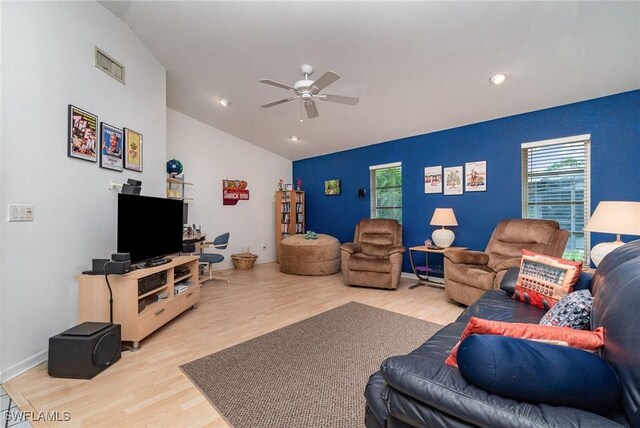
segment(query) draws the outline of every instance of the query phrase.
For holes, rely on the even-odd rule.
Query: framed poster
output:
[[[143,135],[128,128],[124,128],[124,145],[125,149],[124,160],[124,168],[130,170],[142,172],[142,161]]]
[[[335,195],[340,195],[341,192],[340,179],[333,179],[331,180],[326,180],[325,183],[325,194],[326,196]]]
[[[438,193],[442,193],[442,166],[435,166],[431,167],[424,167],[424,194]]]
[[[93,162],[97,162],[97,149],[96,145],[98,117],[86,111],[69,104],[68,117],[68,156]]]
[[[487,178],[486,161],[478,161],[476,162],[471,162],[465,163],[465,191],[470,192],[483,191],[487,191],[487,186],[486,182]]]
[[[142,134],[139,133],[128,128],[124,128],[124,167],[133,171],[138,171],[142,172]]]
[[[444,168],[444,195],[459,195],[463,194],[463,188],[462,184],[463,176],[463,166],[457,166],[453,167]]]
[[[101,122],[101,139],[100,162],[100,167],[117,171],[123,171],[123,133],[121,129],[114,127],[103,122]]]

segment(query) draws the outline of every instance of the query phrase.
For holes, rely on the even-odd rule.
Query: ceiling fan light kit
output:
[[[341,77],[336,73],[329,71],[325,72],[318,80],[312,80],[308,77],[315,71],[311,65],[305,64],[300,67],[300,72],[304,75],[304,79],[295,82],[293,86],[286,85],[269,79],[260,80],[260,82],[284,89],[293,91],[296,95],[263,105],[260,107],[268,108],[294,100],[300,99],[308,118],[312,119],[319,116],[319,112],[315,103],[314,98],[326,101],[349,105],[355,105],[359,102],[359,98],[336,95],[324,94],[319,94],[322,90],[339,79]]]

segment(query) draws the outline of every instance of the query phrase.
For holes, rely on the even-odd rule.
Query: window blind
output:
[[[382,218],[395,219],[402,224],[402,167],[400,162],[395,163],[374,166],[370,166],[370,206],[371,218]]]
[[[589,236],[584,231],[584,227],[590,216],[590,145],[589,136],[580,136],[578,140],[564,139],[522,144],[522,214],[524,218],[548,219],[558,221],[561,228],[569,231],[569,237],[563,258],[588,261],[589,255]]]

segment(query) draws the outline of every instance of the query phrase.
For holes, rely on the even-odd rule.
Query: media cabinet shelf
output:
[[[174,284],[178,284],[177,283],[193,276],[192,272],[191,274],[190,272],[189,274],[179,277],[175,279],[174,280]]]
[[[133,342],[133,347],[138,348],[141,340],[186,310],[196,305],[200,296],[200,287],[198,283],[198,256],[176,256],[169,263],[149,268],[136,270],[124,275],[109,275],[109,280],[113,293],[113,322],[121,325],[121,341],[126,342]],[[83,275],[78,275],[78,323],[89,321],[100,322],[109,322],[109,292],[104,275]],[[138,296],[138,279],[165,271],[167,282],[163,285]],[[174,286],[178,281],[183,281],[189,277],[193,282],[185,291],[179,294],[174,294]],[[139,303],[162,292],[166,292],[166,298],[147,303],[143,309],[139,311]],[[188,267],[191,272],[174,279],[175,269],[179,267]]]
[[[138,300],[141,300],[147,297],[148,296],[159,293],[160,292],[167,289],[167,285],[162,285],[164,286],[159,287],[156,289],[150,291],[139,296],[138,295]]]

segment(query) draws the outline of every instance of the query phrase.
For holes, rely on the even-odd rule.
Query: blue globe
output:
[[[183,167],[182,163],[174,158],[174,159],[169,160],[166,165],[166,169],[168,174],[172,176],[178,175],[178,174],[182,173],[183,169]]]

